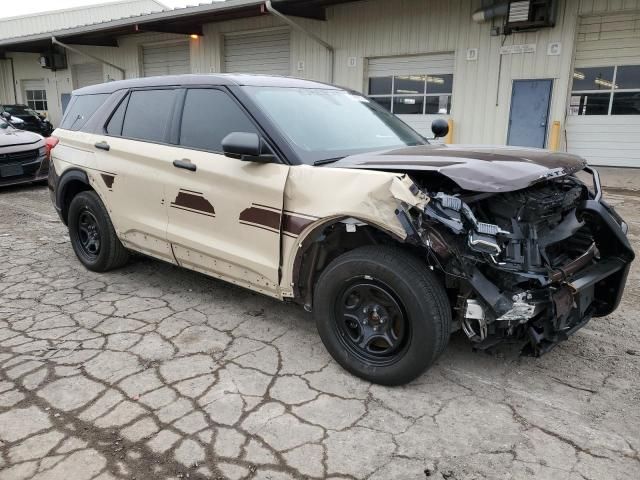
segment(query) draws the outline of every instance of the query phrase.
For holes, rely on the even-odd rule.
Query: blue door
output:
[[[507,145],[544,148],[546,143],[550,104],[553,82],[550,78],[540,80],[515,80],[513,84]]]

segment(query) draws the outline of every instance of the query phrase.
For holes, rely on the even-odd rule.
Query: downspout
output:
[[[310,32],[300,25],[274,8],[272,4],[271,0],[267,0],[265,4],[267,11],[280,19],[290,26],[321,45],[326,48],[330,55],[330,83],[334,83],[334,74],[335,50],[333,46],[326,42],[318,36],[311,32]]]
[[[125,69],[111,63],[100,58],[87,53],[70,46],[59,41],[54,37],[52,35],[51,39],[52,43],[60,46],[67,50],[68,50],[79,55],[87,57],[111,67],[121,72],[122,76],[122,79],[125,79]]]

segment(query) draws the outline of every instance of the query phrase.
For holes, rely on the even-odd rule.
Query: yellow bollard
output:
[[[553,121],[550,134],[549,145],[549,149],[556,152],[559,148],[560,140],[560,125],[561,127],[560,121]]]
[[[445,137],[444,140],[444,144],[452,144],[453,142],[453,121],[452,119],[448,119],[448,133]]]

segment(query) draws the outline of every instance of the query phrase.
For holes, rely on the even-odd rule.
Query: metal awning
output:
[[[265,15],[269,15],[262,0],[226,0],[228,1],[182,8],[112,20],[99,23],[74,26],[64,29],[19,37],[8,38],[0,40],[0,56],[7,52],[24,52],[41,53],[52,48],[51,38],[54,37],[63,42],[71,45],[118,46],[117,37],[146,32],[156,32],[203,35],[203,24],[242,18]],[[357,0],[273,0],[273,5],[284,14],[326,21],[326,7]]]

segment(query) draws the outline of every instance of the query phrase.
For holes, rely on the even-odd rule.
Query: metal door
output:
[[[544,148],[546,143],[548,120],[553,80],[548,79],[540,80],[515,80],[513,83],[508,138],[507,145],[530,147]]]

